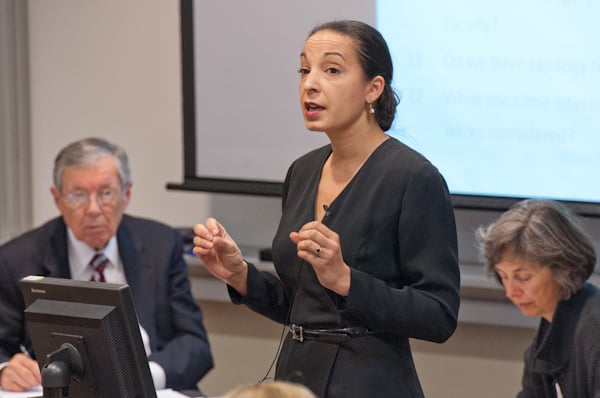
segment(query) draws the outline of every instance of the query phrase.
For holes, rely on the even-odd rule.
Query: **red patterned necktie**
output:
[[[103,272],[109,260],[108,260],[103,253],[97,253],[92,259],[89,264],[94,269],[94,273],[90,279],[90,281],[94,281],[105,282],[105,278]]]

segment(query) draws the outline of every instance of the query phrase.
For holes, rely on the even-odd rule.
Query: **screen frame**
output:
[[[167,189],[176,190],[239,194],[276,197],[281,195],[282,183],[268,181],[235,179],[228,179],[200,176],[196,176],[196,147],[195,82],[194,71],[195,67],[194,54],[194,37],[193,0],[180,0],[181,65],[183,134],[183,169],[184,181],[180,183],[167,183]]]
[[[281,197],[283,182],[241,179],[221,178],[197,175],[196,135],[198,135],[195,111],[196,107],[195,90],[194,31],[194,21],[193,14],[194,0],[180,0],[181,67],[181,79],[183,131],[183,183],[169,182],[165,185],[168,190],[178,190],[275,197]],[[450,192],[453,205],[455,209],[497,211],[504,211],[517,202],[527,198],[462,194]],[[550,198],[537,198],[556,200],[568,206],[579,215],[589,217],[600,217],[600,202],[572,201]]]

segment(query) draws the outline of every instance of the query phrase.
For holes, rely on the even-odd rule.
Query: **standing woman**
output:
[[[477,233],[487,270],[495,275],[505,289],[506,295],[527,317],[541,317],[537,334],[525,354],[525,365],[520,398],[565,398],[569,397],[586,398],[600,397],[600,289],[586,282],[592,273],[596,263],[596,254],[591,240],[581,225],[580,220],[568,209],[555,201],[537,200],[526,200],[516,204],[493,223],[486,227],[479,227]]]
[[[316,27],[309,35],[300,54],[299,83],[300,103],[307,130],[326,133],[331,143],[299,158],[290,166],[283,187],[283,211],[272,249],[277,276],[262,272],[243,260],[242,254],[224,227],[213,218],[195,226],[194,251],[211,273],[228,284],[231,300],[290,327],[277,362],[275,378],[299,381],[311,388],[319,397],[423,397],[409,345],[409,337],[442,343],[447,340],[456,328],[459,303],[459,272],[454,214],[446,183],[436,168],[420,154],[385,133],[391,126],[398,100],[391,87],[393,67],[387,44],[379,32],[365,23],[353,21],[334,21]]]

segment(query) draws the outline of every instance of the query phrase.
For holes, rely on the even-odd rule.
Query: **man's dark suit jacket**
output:
[[[182,242],[178,232],[171,228],[155,221],[124,215],[117,232],[118,246],[128,285],[131,290],[139,321],[150,337],[151,354],[149,359],[162,366],[166,374],[166,387],[176,389],[196,389],[196,383],[214,366],[202,317],[202,313],[192,297],[186,266],[183,258]],[[14,354],[20,352],[20,343],[33,350],[24,319],[24,302],[19,283],[20,278],[29,275],[37,275],[66,278],[71,278],[67,247],[67,227],[60,216],[39,227],[20,236],[0,247],[0,363],[8,361]]]

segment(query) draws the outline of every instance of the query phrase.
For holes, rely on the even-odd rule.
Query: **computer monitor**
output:
[[[42,385],[45,397],[126,398],[157,398],[143,344],[129,285],[82,281],[50,277],[28,276],[20,281],[26,306],[25,318],[37,360],[42,371]]]

